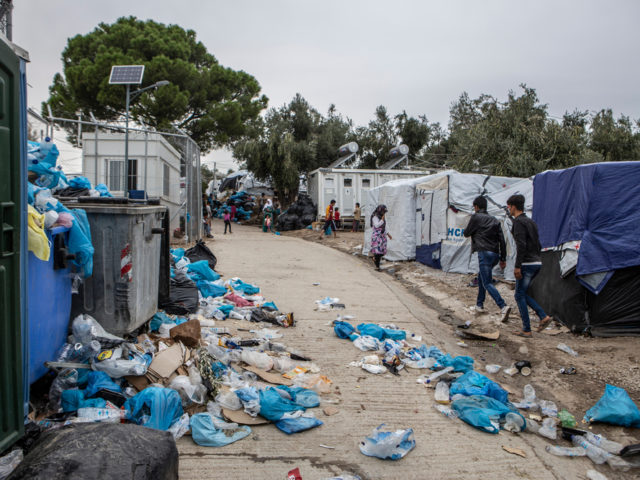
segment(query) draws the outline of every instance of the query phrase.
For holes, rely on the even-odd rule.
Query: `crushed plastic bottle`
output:
[[[553,401],[540,400],[539,403],[540,408],[543,415],[549,417],[557,417],[558,413],[558,410],[556,405]]]
[[[114,423],[120,423],[123,418],[123,411],[111,408],[79,408],[77,412],[77,422],[91,422]]]
[[[551,446],[549,445],[545,447],[546,451],[551,454],[557,456],[562,456],[573,457],[586,456],[586,452],[584,448],[580,447],[573,447]]]
[[[575,357],[579,356],[577,355],[579,354],[570,347],[563,343],[559,343],[556,348]]]
[[[454,366],[450,366],[443,369],[433,373],[424,379],[424,381],[419,383],[429,384],[432,383],[440,377],[454,370]]]
[[[607,452],[601,448],[589,443],[583,436],[575,435],[570,438],[572,438],[572,443],[577,447],[582,447],[585,451],[586,455],[596,464],[600,465],[605,463],[612,454]]]
[[[588,480],[608,480],[608,477],[600,473],[595,470],[589,470],[586,472],[586,476]]]
[[[615,455],[619,455],[623,447],[623,445],[619,443],[609,440],[602,436],[587,431],[585,435],[583,435],[588,442],[606,451]]]
[[[458,413],[450,407],[445,405],[439,404],[434,404],[434,407],[444,415],[451,419],[455,419],[458,418]]]
[[[575,427],[577,424],[577,422],[574,416],[565,409],[562,409],[558,414],[558,419],[560,420],[562,427],[566,427],[571,428]]]
[[[449,383],[444,381],[439,381],[436,386],[435,393],[435,399],[437,403],[444,404],[450,404],[449,391]]]
[[[542,425],[538,431],[538,435],[539,434],[554,441],[557,437],[556,421],[554,418],[544,418]]]
[[[508,412],[505,417],[505,422],[504,429],[511,432],[516,433],[521,432],[525,427],[525,422],[522,416],[512,412]]]

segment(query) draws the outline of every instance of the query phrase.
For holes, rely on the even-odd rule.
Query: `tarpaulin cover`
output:
[[[534,195],[533,218],[538,225],[542,248],[558,246],[566,242],[581,240],[576,275],[586,275],[640,265],[640,244],[637,240],[640,236],[640,162],[611,162],[583,165],[563,170],[542,172],[534,177]]]

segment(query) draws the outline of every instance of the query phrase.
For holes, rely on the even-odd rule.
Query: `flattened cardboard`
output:
[[[231,410],[222,408],[222,411],[224,416],[228,421],[244,425],[259,425],[266,424],[270,423],[270,421],[259,416],[253,417],[248,414],[242,410]]]
[[[255,373],[259,377],[264,380],[270,383],[278,385],[292,386],[293,384],[292,380],[285,378],[279,374],[270,373],[253,366],[244,366],[243,368],[248,371]]]
[[[500,336],[499,329],[491,332],[483,332],[478,330],[468,329],[466,330],[461,330],[462,334],[467,337],[474,339],[483,340],[497,340]]]
[[[177,343],[157,354],[149,367],[149,370],[159,377],[164,378],[168,378],[176,369],[182,365],[183,361],[183,354],[181,345]]]
[[[151,383],[149,379],[145,376],[126,376],[125,378],[136,390],[141,391],[148,387]]]

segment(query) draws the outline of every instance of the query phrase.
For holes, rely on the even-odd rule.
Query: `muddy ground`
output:
[[[507,324],[500,323],[499,309],[488,295],[484,305],[487,313],[477,316],[468,309],[475,303],[478,288],[469,286],[475,275],[448,273],[414,262],[383,262],[381,275],[389,275],[400,281],[425,304],[439,313],[440,320],[449,326],[449,333],[468,345],[468,353],[479,365],[475,369],[486,374],[484,364],[500,364],[504,369],[494,375],[487,374],[517,396],[528,382],[533,385],[539,397],[554,401],[559,409],[566,408],[575,416],[581,426],[584,413],[599,400],[607,383],[624,388],[636,404],[640,405],[640,339],[633,337],[598,338],[575,335],[557,323],[541,333],[536,333],[537,318],[531,310],[533,339],[524,339],[513,334],[522,326],[513,295],[513,285],[498,281],[497,287],[505,301],[513,308]],[[338,238],[328,237],[319,240],[318,231],[300,230],[281,234],[324,244],[360,259],[373,267],[372,259],[361,254],[364,233],[338,232]],[[599,431],[626,444],[640,442],[640,434],[634,429],[598,425]],[[483,331],[500,331],[498,340],[475,340],[461,337],[466,331],[457,327],[468,321]],[[521,375],[508,376],[502,371],[519,360],[529,360],[533,370],[529,378]],[[556,348],[559,343],[564,343],[580,354],[576,358]],[[578,372],[574,375],[560,374],[560,368],[574,366]]]

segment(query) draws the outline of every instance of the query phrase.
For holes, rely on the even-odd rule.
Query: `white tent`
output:
[[[508,196],[519,192],[526,197],[526,209],[530,212],[532,201],[532,183],[530,179],[491,176],[476,174],[463,174],[451,170],[409,181],[389,182],[369,192],[369,208],[374,209],[377,204],[386,204],[388,208],[387,225],[393,239],[388,242],[388,254],[384,257],[391,261],[416,259],[428,265],[451,272],[470,273],[477,271],[477,258],[471,255],[471,241],[462,235],[473,211],[472,202],[479,195],[484,194],[488,200],[488,213],[497,217],[502,222],[509,258],[505,275],[512,280],[513,260],[515,248],[510,232],[510,223],[504,209]],[[365,248],[363,253],[369,253],[371,228],[367,220],[365,227]]]

